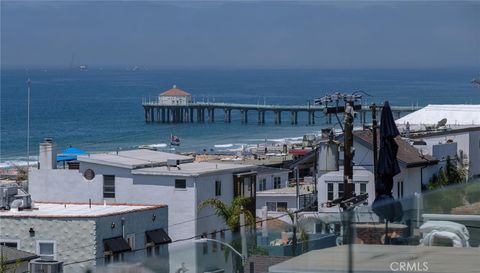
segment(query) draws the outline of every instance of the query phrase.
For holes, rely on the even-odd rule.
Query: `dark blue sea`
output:
[[[144,70],[130,71],[119,69],[103,69],[90,67],[88,71],[60,69],[5,69],[1,71],[1,162],[25,159],[27,138],[27,78],[31,78],[31,109],[30,130],[32,155],[38,155],[38,145],[45,137],[53,137],[60,150],[72,145],[90,152],[129,148],[144,144],[167,143],[171,134],[179,136],[182,142],[179,151],[194,151],[209,150],[220,144],[245,144],[261,142],[265,139],[274,140],[299,137],[309,133],[317,132],[326,125],[323,117],[317,118],[315,126],[307,126],[306,116],[299,115],[299,125],[290,126],[288,113],[283,117],[284,125],[274,125],[272,113],[267,114],[267,123],[263,127],[256,124],[256,113],[252,112],[247,125],[241,125],[238,113],[233,113],[232,124],[223,124],[223,113],[218,111],[215,124],[147,124],[144,120],[144,113],[141,104],[143,98],[152,98],[175,85],[191,94],[198,100],[221,102],[284,104],[305,104],[317,97],[339,91],[347,93],[362,90],[372,96],[365,96],[363,103],[390,101],[392,105],[408,106],[434,104],[480,104],[480,90],[469,82],[479,75],[479,68],[449,69],[385,70],[373,70],[255,69],[239,69]]]

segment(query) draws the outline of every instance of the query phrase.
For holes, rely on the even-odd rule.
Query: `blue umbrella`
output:
[[[380,146],[377,172],[376,193],[376,197],[372,205],[372,209],[378,216],[391,222],[400,221],[403,216],[403,210],[400,203],[392,198],[393,181],[393,177],[401,171],[397,159],[398,146],[395,139],[399,134],[398,128],[396,126],[389,103],[386,101],[383,106],[381,114],[380,135]]]
[[[57,161],[68,161],[75,160],[77,159],[77,155],[84,155],[88,154],[84,151],[74,147],[70,147],[66,149],[61,153],[62,154],[57,155]]]

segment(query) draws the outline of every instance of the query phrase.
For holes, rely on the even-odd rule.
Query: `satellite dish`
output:
[[[447,123],[447,119],[445,118],[444,118],[438,122],[436,128],[444,127]]]
[[[91,169],[86,169],[83,174],[84,178],[89,181],[93,180],[95,177],[95,172]]]

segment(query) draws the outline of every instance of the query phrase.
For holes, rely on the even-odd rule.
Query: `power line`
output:
[[[102,255],[102,256],[92,258],[68,263],[65,263],[64,266],[72,265],[96,260],[103,259],[107,256],[106,255]],[[168,244],[171,244],[188,241],[196,238],[200,238],[204,235],[196,235],[189,237],[179,239],[175,240]],[[208,233],[206,234],[208,235],[212,235],[220,232],[231,231],[233,231],[229,228],[226,228],[221,230]],[[272,220],[281,218],[288,215],[288,213],[286,213],[266,220]],[[143,247],[138,249],[132,250],[129,252],[135,252],[145,250],[147,249],[147,247]],[[244,225],[239,225],[237,228],[250,226],[250,224],[246,224]],[[255,225],[259,223],[263,222],[263,220],[259,220],[254,222]],[[297,210],[292,213],[295,213],[303,211],[301,210]]]

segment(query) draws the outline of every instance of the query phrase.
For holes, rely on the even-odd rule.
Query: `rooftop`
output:
[[[35,209],[16,211],[12,210],[0,211],[0,218],[7,217],[13,217],[18,218],[22,217],[29,218],[91,218],[108,216],[155,209],[165,207],[165,205],[142,205],[110,204],[106,205],[102,204],[92,204],[90,208],[89,203],[51,203],[35,202]]]
[[[183,90],[178,88],[174,85],[173,88],[166,91],[160,94],[160,96],[191,96],[191,94]]]
[[[411,125],[415,125],[419,124],[426,125],[437,125],[439,121],[445,118],[447,119],[446,125],[480,125],[480,115],[478,114],[480,111],[480,104],[476,105],[471,105],[460,104],[456,105],[429,105],[419,110],[409,114],[395,121],[398,124],[406,124],[407,122]]]
[[[292,170],[289,169],[281,168],[270,167],[266,166],[258,166],[258,167],[256,170],[259,175],[277,174],[280,173],[288,173]]]
[[[199,162],[194,162],[188,163],[181,164],[177,167],[168,167],[166,166],[140,169],[132,171],[132,174],[149,175],[161,175],[184,176],[198,176],[206,174],[223,172],[225,171],[240,172],[249,171],[256,168],[256,166],[252,165],[227,164],[227,163],[200,162]]]
[[[0,252],[2,255],[2,262],[6,264],[10,264],[19,262],[20,261],[29,261],[38,257],[36,254],[16,249],[17,248],[8,247],[1,245],[0,246]]]
[[[273,189],[262,191],[257,191],[257,196],[273,196],[296,195],[296,187],[285,187],[283,188]],[[313,192],[307,190],[307,186],[301,186],[299,190],[301,195],[304,194],[308,194]],[[313,186],[311,186],[311,190],[313,190]]]
[[[420,264],[425,261],[428,261],[428,272],[477,272],[478,268],[471,266],[477,263],[480,251],[476,248],[455,248],[435,246],[424,247],[401,245],[378,245],[354,244],[353,249],[354,253],[353,258],[354,267],[356,272],[393,272],[389,266],[393,262],[402,262],[407,261],[411,264]],[[324,272],[345,272],[348,264],[348,245],[340,246],[310,251],[281,263],[269,267],[269,272],[281,273],[302,272],[302,273],[313,272],[319,273]]]
[[[407,168],[413,167],[424,166],[438,163],[438,160],[433,157],[429,155],[422,155],[416,148],[411,145],[405,140],[399,137],[395,139],[398,146],[397,158],[400,162],[405,164]],[[371,148],[373,147],[373,133],[369,130],[362,130],[358,131],[354,131],[354,137],[362,143]],[[380,148],[380,141],[377,142]],[[378,138],[381,137],[377,133]]]
[[[133,169],[162,166],[166,165],[167,160],[180,160],[181,163],[190,162],[194,161],[193,157],[164,152],[154,151],[146,149],[136,149],[134,150],[128,150],[124,151],[103,153],[84,155],[77,157],[78,161],[83,162],[126,168]]]

